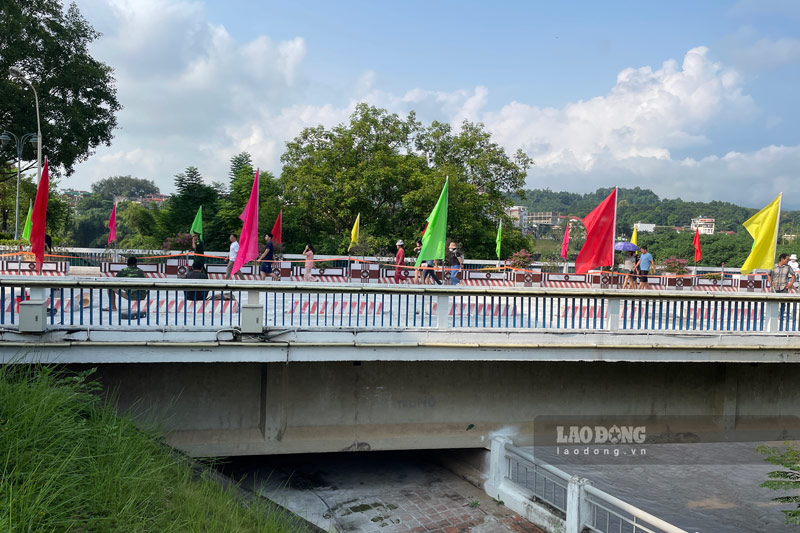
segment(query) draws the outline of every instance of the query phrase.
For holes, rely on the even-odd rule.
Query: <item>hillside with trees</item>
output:
[[[679,199],[662,199],[650,190],[637,187],[633,189],[618,188],[617,239],[630,239],[634,223],[656,224],[656,231],[652,233],[639,233],[638,243],[648,247],[657,257],[662,259],[672,256],[685,259],[693,259],[693,233],[688,230],[678,232],[674,228],[689,228],[692,218],[703,217],[715,218],[716,230],[715,235],[701,235],[703,260],[698,264],[702,266],[740,266],[749,253],[753,240],[741,224],[759,210],[719,201],[705,202],[692,202]],[[523,195],[509,195],[513,204],[526,206],[530,212],[555,211],[562,215],[583,217],[593,209],[611,192],[612,188],[603,188],[590,193],[583,194],[545,189],[526,190]],[[777,253],[800,253],[800,245],[782,240],[784,234],[796,234],[796,229],[800,231],[800,211],[782,211]],[[563,235],[563,228],[555,228],[548,237],[553,238]],[[558,260],[557,254],[552,252],[541,258],[548,260]],[[736,232],[730,236],[724,232]]]

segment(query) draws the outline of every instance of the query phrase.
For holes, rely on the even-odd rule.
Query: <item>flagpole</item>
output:
[[[777,216],[775,232],[773,242],[777,243],[777,237],[779,233],[780,216],[781,212],[782,200],[782,193],[779,194],[779,200]],[[774,264],[775,255],[774,253],[772,260]],[[775,247],[777,253],[777,246],[776,248]]]
[[[614,190],[615,196],[614,224],[613,226],[614,228],[612,237],[611,242],[611,250],[612,264],[610,268],[612,271],[615,264],[614,253],[614,244],[616,237],[616,225],[617,217],[618,195],[618,191],[616,185]]]

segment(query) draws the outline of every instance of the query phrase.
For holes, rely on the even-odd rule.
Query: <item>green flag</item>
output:
[[[496,240],[496,254],[499,261],[500,259],[501,250],[502,234],[502,221],[501,219],[498,229]]]
[[[416,261],[415,266],[419,266],[422,262],[427,260],[444,259],[446,244],[447,215],[448,205],[448,189],[449,179],[447,179],[444,185],[439,198],[433,210],[427,220],[428,223],[425,232],[422,237],[422,246]]]
[[[33,208],[33,202],[34,201],[30,200],[29,208],[25,222],[22,234],[22,239],[25,240],[30,241],[30,237],[32,228],[32,220],[31,220]]]
[[[202,211],[202,207],[201,205],[191,226],[190,233],[196,233],[200,235],[200,239],[203,240],[203,232]]]

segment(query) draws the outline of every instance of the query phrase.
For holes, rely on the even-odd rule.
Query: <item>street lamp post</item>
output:
[[[21,70],[13,66],[9,67],[9,72],[11,76],[20,79],[30,87],[34,93],[37,123],[37,185],[41,178],[42,166],[42,139],[40,121],[40,117],[38,100],[38,96],[34,86]]]
[[[16,198],[15,221],[15,240],[19,240],[19,205],[21,161],[23,148],[25,142],[29,141],[32,143],[37,142],[37,135],[32,133],[24,134],[21,138],[10,132],[6,131],[0,134],[0,142],[4,145],[13,139],[16,143],[17,155],[17,175]]]

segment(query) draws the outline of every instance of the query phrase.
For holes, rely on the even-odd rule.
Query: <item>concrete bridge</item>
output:
[[[534,433],[543,434],[577,416],[609,423],[630,418],[648,421],[649,437],[689,433],[701,439],[784,439],[796,429],[792,417],[800,411],[799,391],[800,363],[800,296],[763,294],[509,288],[395,286],[159,280],[6,277],[0,280],[0,356],[5,363],[35,362],[95,367],[104,386],[117,393],[121,407],[157,412],[173,445],[197,456],[436,448],[488,448],[492,436],[509,436],[518,447],[534,444]],[[107,289],[131,291],[115,311],[109,310]],[[202,290],[206,299],[187,299]]]

